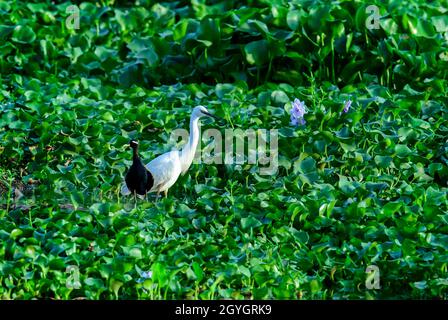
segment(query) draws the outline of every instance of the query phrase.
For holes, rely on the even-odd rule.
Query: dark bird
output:
[[[126,186],[131,193],[135,195],[145,196],[149,190],[153,187],[154,181],[152,174],[146,169],[138,155],[138,142],[134,140],[130,140],[130,147],[132,148],[133,156],[133,162],[127,173],[125,177]]]

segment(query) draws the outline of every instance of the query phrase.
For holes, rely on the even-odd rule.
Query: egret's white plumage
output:
[[[189,140],[185,146],[180,150],[176,150],[165,153],[157,157],[144,166],[152,174],[154,181],[152,188],[147,192],[156,192],[158,195],[161,191],[167,193],[168,189],[176,182],[180,174],[185,174],[188,170],[193,160],[199,140],[199,129],[198,125],[199,119],[203,116],[207,116],[216,117],[209,113],[205,107],[201,106],[197,106],[193,110],[190,120],[190,131]],[[125,183],[122,187],[121,192],[124,195],[132,194]]]
[[[180,152],[176,150],[174,151],[168,152],[159,156],[146,165],[146,168],[153,174],[155,183],[149,192],[162,192],[169,189],[177,180],[181,172],[181,165]]]

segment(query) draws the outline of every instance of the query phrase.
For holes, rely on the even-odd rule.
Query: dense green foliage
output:
[[[80,4],[80,29],[67,29],[68,3],[17,1],[0,1],[0,299],[57,298],[62,299],[165,298],[269,298],[284,299],[447,298],[448,288],[448,115],[447,100],[448,48],[447,1],[306,1],[181,1],[169,2],[105,0]],[[256,165],[195,165],[173,187],[168,197],[156,203],[140,201],[135,209],[132,200],[118,194],[124,174],[131,162],[129,150],[125,148],[130,138],[139,138],[142,158],[148,160],[165,151],[169,135],[176,128],[187,128],[191,107],[202,104],[227,120],[227,128],[279,129],[279,170],[276,176],[260,176]],[[290,126],[290,101],[297,97],[307,104],[306,125],[297,127]],[[379,29],[366,29],[366,6],[376,3],[382,16]],[[370,265],[379,266],[381,285],[380,290],[367,290],[365,269]],[[80,289],[66,287],[68,266],[79,267]],[[353,100],[351,110],[343,113],[344,101]]]

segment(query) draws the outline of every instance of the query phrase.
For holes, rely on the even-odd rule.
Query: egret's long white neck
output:
[[[199,140],[199,127],[198,125],[199,121],[199,117],[193,115],[190,120],[190,129],[189,140],[188,142],[181,151],[182,175],[186,172],[190,166],[193,160]]]

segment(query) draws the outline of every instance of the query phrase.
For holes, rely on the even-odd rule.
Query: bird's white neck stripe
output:
[[[182,172],[185,173],[188,169],[193,161],[196,150],[199,140],[199,117],[192,117],[190,120],[190,133],[188,142],[181,151]]]

